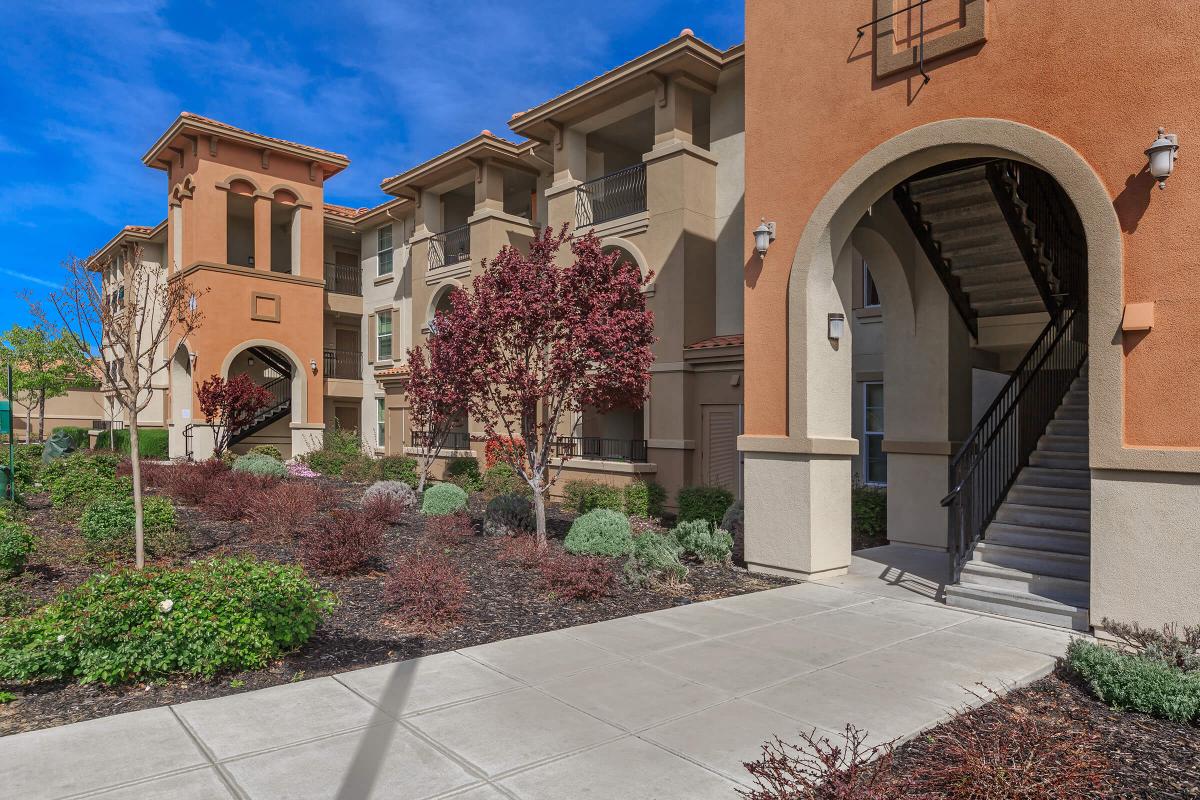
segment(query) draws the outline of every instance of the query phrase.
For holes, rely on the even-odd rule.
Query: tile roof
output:
[[[181,117],[194,120],[233,132],[256,137],[313,153],[313,154],[325,156],[343,160],[349,160],[346,155],[274,137],[268,136],[244,129],[216,120],[193,113],[184,111],[180,115]]]
[[[329,203],[324,203],[324,211],[329,214],[350,219],[354,219],[367,213],[370,209],[363,207],[355,208]]]
[[[711,337],[685,346],[684,350],[692,350],[725,347],[739,347],[744,345],[744,334],[734,334],[732,335],[727,335]]]
[[[124,232],[144,234],[149,234],[154,230],[154,226],[126,225],[123,229]]]

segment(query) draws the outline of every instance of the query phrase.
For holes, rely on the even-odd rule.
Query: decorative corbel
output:
[[[669,91],[670,77],[656,72],[652,74],[656,81],[655,90],[655,100],[658,106],[663,108],[667,107],[669,98]]]
[[[313,161],[309,161],[309,181],[316,181],[316,174],[317,162]]]
[[[210,134],[208,137],[209,147],[209,154],[211,158],[217,156],[218,148],[218,137]]]
[[[270,153],[265,147],[261,151],[261,165],[263,170],[269,169]]]
[[[564,125],[552,119],[547,121],[553,130],[553,145],[555,150],[562,150],[564,145]]]

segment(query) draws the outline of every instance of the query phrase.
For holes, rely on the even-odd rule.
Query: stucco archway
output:
[[[307,418],[308,392],[308,381],[305,371],[307,367],[290,348],[273,340],[254,339],[242,342],[230,350],[222,362],[220,375],[227,378],[232,364],[238,356],[253,347],[270,349],[283,356],[289,361],[292,369],[291,380],[291,421],[293,425],[303,424]]]
[[[1032,164],[1052,176],[1071,200],[1083,223],[1087,251],[1091,372],[1090,446],[1093,454],[1121,447],[1121,350],[1111,342],[1121,320],[1121,241],[1119,224],[1106,188],[1085,160],[1065,142],[1043,131],[1007,119],[965,118],[932,123],[903,132],[865,154],[833,184],[809,217],[793,258],[788,285],[788,430],[786,438],[755,437],[746,450],[747,561],[763,570],[811,575],[843,572],[849,563],[849,518],[849,458],[858,453],[858,443],[850,435],[850,416],[844,395],[836,388],[850,385],[850,355],[831,346],[827,331],[827,314],[846,311],[845,275],[839,276],[838,261],[863,215],[894,186],[917,173],[946,162],[975,158],[1003,158]],[[781,504],[779,486],[788,486],[788,499]]]

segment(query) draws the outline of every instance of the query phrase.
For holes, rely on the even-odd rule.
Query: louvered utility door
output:
[[[702,409],[703,435],[704,449],[702,455],[703,472],[706,484],[724,487],[740,497],[740,455],[737,449],[737,440],[740,430],[740,407],[736,405],[705,405]]]

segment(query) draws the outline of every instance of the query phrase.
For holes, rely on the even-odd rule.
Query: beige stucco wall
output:
[[[711,117],[711,153],[717,159],[715,185],[716,274],[715,279],[715,335],[740,334],[743,330],[744,234],[744,149],[745,137],[744,114],[744,67],[739,64],[722,71],[715,95],[710,99]]]

